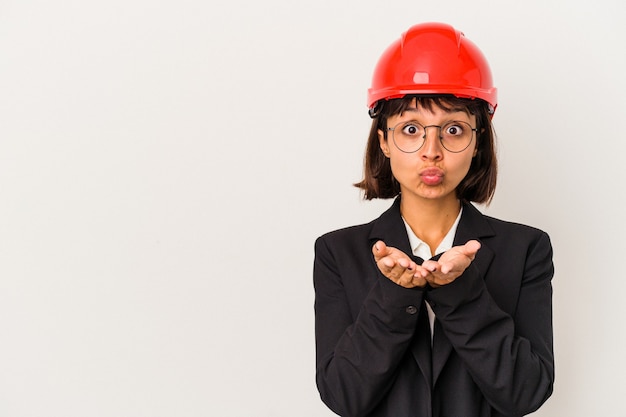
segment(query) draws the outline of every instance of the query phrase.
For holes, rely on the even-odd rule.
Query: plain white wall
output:
[[[391,203],[387,201],[363,202],[351,183],[360,179],[363,148],[369,124],[364,98],[375,62],[384,48],[415,22],[435,20],[453,24],[479,45],[490,61],[501,99],[494,121],[499,135],[501,174],[495,201],[486,211],[495,216],[540,227],[551,235],[555,249],[554,312],[557,377],[554,395],[536,416],[626,416],[623,398],[626,375],[624,316],[624,184],[626,67],[624,9],[619,0],[572,1],[287,1],[115,0],[89,1],[0,0],[0,417],[332,416],[319,399],[314,383],[314,352],[312,266],[314,238],[328,230],[371,220]]]

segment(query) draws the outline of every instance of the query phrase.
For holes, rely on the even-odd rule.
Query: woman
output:
[[[340,416],[430,417],[521,416],[537,410],[551,394],[555,375],[552,342],[552,249],[548,235],[537,229],[484,216],[471,203],[489,203],[495,190],[497,168],[491,119],[497,105],[490,69],[480,50],[460,32],[442,23],[415,24],[385,51],[378,62],[367,100],[373,122],[366,150],[364,179],[356,185],[364,191],[365,198],[396,198],[392,206],[377,219],[368,224],[338,230],[319,237],[315,245],[314,277],[315,293],[317,384],[322,400]]]

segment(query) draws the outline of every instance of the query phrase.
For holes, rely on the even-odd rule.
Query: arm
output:
[[[552,292],[551,281],[553,274],[552,250],[548,236],[541,232],[527,248],[517,306],[513,317],[502,311],[494,301],[475,265],[471,265],[460,277],[451,283],[429,291],[427,296],[446,335],[482,393],[494,408],[505,415],[523,415],[536,410],[551,395],[554,378],[554,366],[552,346]]]
[[[324,239],[316,240],[314,265],[317,384],[322,399],[330,409],[343,416],[358,416],[367,414],[379,403],[393,383],[398,365],[411,342],[415,329],[424,294],[423,288],[406,289],[379,274],[373,261],[363,262],[370,257],[357,256],[353,250],[332,250]],[[364,292],[364,299],[347,292],[345,287],[348,280],[356,280],[371,287],[368,292]],[[370,275],[368,280],[362,275]],[[356,306],[351,310],[351,303]]]

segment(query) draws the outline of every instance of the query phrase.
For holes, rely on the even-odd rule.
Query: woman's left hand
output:
[[[462,246],[456,246],[442,254],[438,261],[428,260],[423,263],[422,267],[431,272],[425,278],[431,287],[437,287],[451,283],[463,273],[469,266],[474,259],[476,254],[482,245],[477,240],[471,240]]]

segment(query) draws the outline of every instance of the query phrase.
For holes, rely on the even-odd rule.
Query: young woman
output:
[[[459,31],[444,23],[415,24],[385,51],[378,62],[368,94],[368,104],[373,121],[366,151],[364,179],[356,185],[363,190],[365,198],[395,198],[393,205],[374,222],[324,234],[315,243],[314,280],[315,294],[317,385],[323,402],[340,416],[412,417],[433,416],[465,417],[520,416],[536,411],[551,395],[554,378],[554,362],[552,344],[552,250],[548,234],[528,226],[502,221],[483,215],[472,203],[489,203],[495,190],[497,167],[491,119],[497,105],[490,69],[481,51]]]

